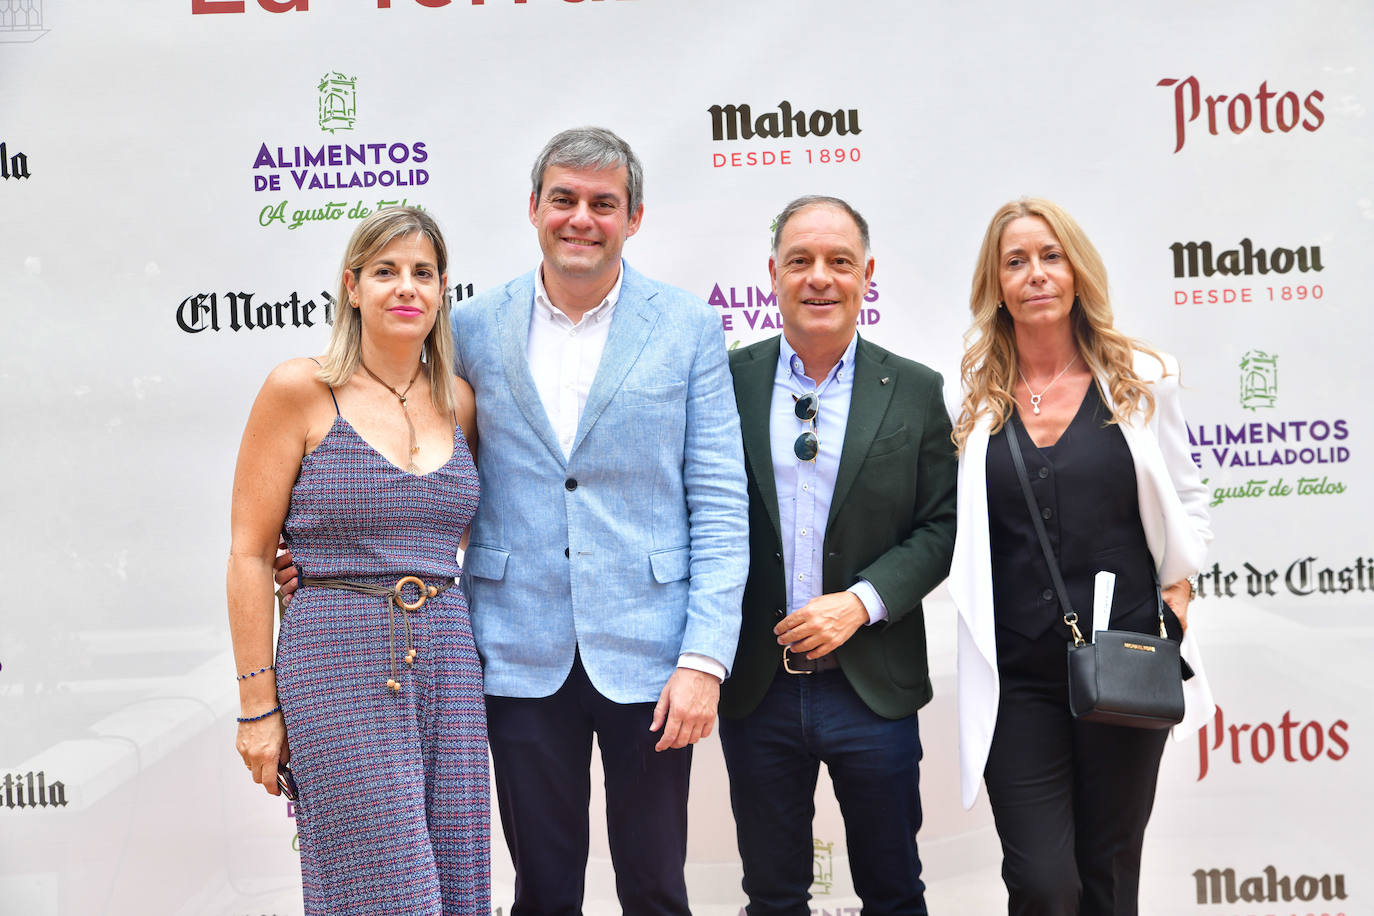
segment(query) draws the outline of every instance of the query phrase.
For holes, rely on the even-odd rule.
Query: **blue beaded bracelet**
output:
[[[281,706],[279,704],[270,710],[260,715],[249,717],[237,717],[237,722],[241,724],[253,722],[261,720],[271,716],[281,711]]]
[[[270,670],[275,671],[275,664],[270,664],[261,668],[256,671],[252,671],[247,673],[238,675],[237,680],[242,681],[256,676]]]

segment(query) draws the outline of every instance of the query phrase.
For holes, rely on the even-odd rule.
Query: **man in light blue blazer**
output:
[[[484,671],[489,733],[502,824],[516,869],[514,914],[580,913],[587,855],[591,738],[596,735],[606,776],[607,825],[621,908],[629,914],[689,913],[683,874],[691,745],[713,730],[720,684],[733,660],[748,562],[747,501],[739,424],[719,318],[701,299],[645,278],[621,261],[622,246],[642,219],[642,169],[629,145],[609,131],[584,127],[555,135],[534,164],[529,211],[544,256],[537,269],[454,310],[456,365],[475,391],[482,495],[464,559],[464,580]]]

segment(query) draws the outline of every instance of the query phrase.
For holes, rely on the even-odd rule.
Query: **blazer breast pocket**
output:
[[[660,406],[666,403],[677,402],[682,402],[686,396],[687,386],[685,381],[679,381],[670,384],[634,387],[622,387],[621,393],[624,403],[631,406],[643,405],[652,406]]]
[[[509,551],[493,547],[471,544],[464,553],[462,568],[472,577],[488,580],[500,580],[504,578],[509,555]]]
[[[898,451],[907,445],[911,438],[907,426],[903,423],[896,431],[873,440],[868,450],[866,457],[870,459],[880,457]]]

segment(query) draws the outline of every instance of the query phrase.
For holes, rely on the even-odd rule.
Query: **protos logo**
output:
[[[1224,760],[1228,756],[1231,762],[1238,765],[1247,762],[1263,764],[1278,756],[1290,763],[1315,761],[1323,756],[1338,762],[1348,754],[1349,746],[1346,736],[1349,725],[1344,719],[1338,719],[1328,726],[1314,720],[1301,723],[1293,719],[1288,709],[1277,723],[1239,724],[1226,725],[1222,709],[1218,706],[1212,723],[1199,730],[1199,782],[1209,773],[1209,755],[1227,746],[1229,754],[1218,759]]]
[[[1200,116],[1205,102],[1208,131],[1213,136],[1219,135],[1218,126],[1223,121],[1233,134],[1242,134],[1257,122],[1262,133],[1289,132],[1299,125],[1312,133],[1322,126],[1325,116],[1316,103],[1324,101],[1324,94],[1317,90],[1310,91],[1302,101],[1295,92],[1278,93],[1269,89],[1266,81],[1261,82],[1253,97],[1243,93],[1202,96],[1198,79],[1191,76],[1185,79],[1165,78],[1158,81],[1157,86],[1173,87],[1176,131],[1175,154],[1181,150],[1185,142],[1186,126]],[[1301,117],[1305,108],[1308,117]]]

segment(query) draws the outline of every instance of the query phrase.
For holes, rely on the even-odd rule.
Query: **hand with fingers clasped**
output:
[[[803,654],[809,659],[820,658],[834,651],[842,645],[862,626],[869,622],[868,612],[857,594],[847,591],[818,595],[796,611],[783,618],[774,628],[779,645],[790,647],[794,653]]]
[[[236,746],[254,782],[261,784],[268,793],[275,796],[280,794],[277,775],[279,765],[289,763],[290,753],[282,714],[278,711],[264,718],[238,723]]]
[[[688,668],[678,666],[665,685],[656,704],[649,731],[663,731],[654,751],[685,747],[709,736],[714,726],[720,690],[720,682],[714,675]]]

